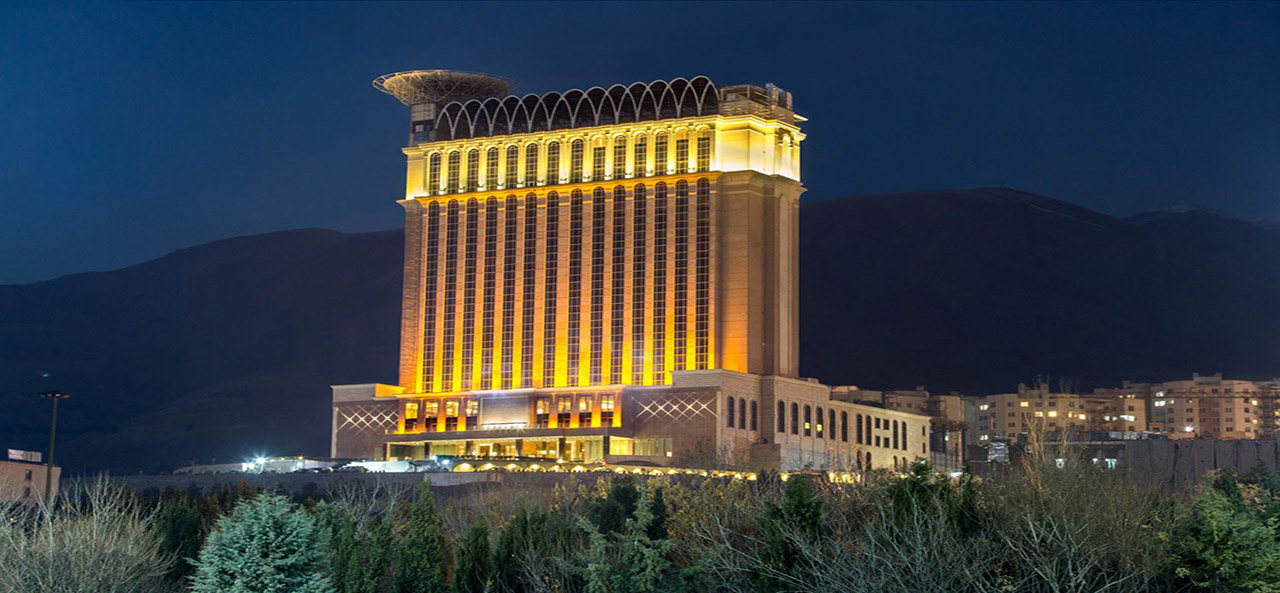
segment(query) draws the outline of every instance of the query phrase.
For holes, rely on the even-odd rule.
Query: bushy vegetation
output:
[[[1210,477],[1190,496],[1161,491],[1136,476],[1068,458],[1061,461],[1034,454],[1020,471],[990,480],[939,473],[920,463],[904,474],[877,473],[858,484],[830,483],[822,475],[761,476],[757,481],[597,474],[565,479],[550,487],[508,473],[506,482],[442,499],[425,483],[412,492],[346,485],[292,500],[241,485],[198,496],[173,490],[155,499],[141,499],[103,484],[78,494],[46,518],[38,511],[9,508],[0,527],[0,591],[167,592],[187,591],[385,593],[436,592],[477,593],[839,592],[966,593],[1026,592],[1065,593],[1280,593],[1280,477],[1263,465],[1241,478],[1227,472]]]

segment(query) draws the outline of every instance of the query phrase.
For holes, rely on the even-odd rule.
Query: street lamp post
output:
[[[57,391],[48,391],[40,394],[41,397],[52,399],[52,410],[50,439],[48,455],[46,466],[45,486],[43,494],[43,501],[48,509],[52,509],[51,492],[52,472],[54,464],[55,440],[56,432],[58,400],[69,398],[71,394]]]

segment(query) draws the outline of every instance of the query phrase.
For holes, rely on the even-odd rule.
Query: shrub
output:
[[[193,593],[329,593],[334,590],[324,571],[324,563],[318,534],[309,516],[296,510],[287,499],[273,494],[262,494],[251,500],[238,504],[230,514],[218,520],[217,528],[208,538],[200,553],[192,583]]]

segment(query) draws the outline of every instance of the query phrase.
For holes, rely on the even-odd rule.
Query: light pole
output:
[[[50,438],[48,457],[46,467],[46,473],[45,486],[43,494],[43,501],[48,509],[52,509],[51,490],[52,472],[54,464],[55,441],[56,431],[58,400],[69,398],[71,394],[57,391],[48,391],[40,394],[41,397],[52,399],[52,412]]]

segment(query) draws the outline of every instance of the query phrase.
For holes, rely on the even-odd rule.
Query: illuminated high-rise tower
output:
[[[826,387],[797,379],[797,243],[801,132],[790,94],[774,86],[718,86],[704,77],[512,97],[504,80],[484,75],[444,71],[411,71],[382,76],[373,84],[411,108],[406,191],[401,203],[406,214],[399,386],[335,386],[334,455],[415,459],[427,455],[546,457],[586,461],[626,457],[689,458],[700,448],[731,449],[764,465],[779,452],[750,451],[752,446],[774,444],[774,394],[780,381],[825,402]]]

